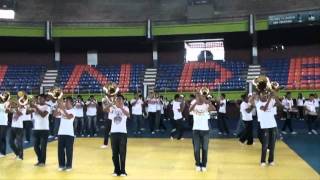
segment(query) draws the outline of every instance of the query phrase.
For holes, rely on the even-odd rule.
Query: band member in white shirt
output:
[[[286,134],[286,128],[288,127],[291,134],[297,134],[295,133],[297,132],[293,131],[292,126],[292,121],[291,119],[292,115],[292,111],[293,105],[294,107],[293,101],[291,97],[291,93],[289,92],[287,92],[285,97],[282,101],[283,110],[286,117],[285,116],[285,121],[282,128],[282,133],[285,134]]]
[[[50,107],[49,116],[49,127],[50,131],[49,138],[53,138],[53,137],[57,136],[57,132],[56,125],[57,122],[54,116],[53,117],[53,112],[55,108],[56,104],[56,100],[55,100],[49,95],[47,95],[46,98],[46,104]]]
[[[74,110],[75,108],[75,116],[74,125],[74,129],[76,136],[84,136],[85,132],[86,122],[85,124],[83,108],[84,107],[84,103],[82,98],[81,95],[78,95],[76,100],[75,103]]]
[[[226,108],[227,102],[225,98],[226,98],[224,93],[222,93],[220,97],[219,103],[218,118],[218,124],[219,134],[221,134],[228,135],[229,133],[228,127],[227,124]]]
[[[146,102],[148,106],[148,115],[149,123],[151,134],[155,134],[155,125],[156,119],[157,105],[158,101],[153,92],[151,92],[149,96],[146,101]]]
[[[50,108],[45,102],[45,96],[46,95],[42,94],[38,97],[38,104],[31,104],[30,107],[31,113],[33,113],[34,125],[33,131],[34,139],[34,150],[37,156],[38,161],[35,165],[35,166],[39,166],[41,167],[45,165],[46,161],[46,152],[49,133],[49,114]]]
[[[73,124],[75,116],[74,110],[73,107],[73,101],[72,97],[67,97],[65,101],[66,102],[58,102],[58,107],[57,111],[61,113],[61,118],[60,125],[58,133],[58,156],[59,166],[58,171],[71,171],[72,169],[73,152],[74,136],[74,129]]]
[[[240,137],[239,141],[242,143],[246,143],[244,142],[247,141],[247,145],[252,145],[253,143],[253,124],[252,109],[254,108],[254,104],[249,103],[248,100],[248,96],[246,95],[242,95],[242,102],[240,105],[240,109],[241,117],[245,127],[241,133],[240,132]]]
[[[302,120],[304,119],[304,98],[301,92],[300,94],[299,92],[297,100],[297,104],[299,115],[299,119]]]
[[[250,101],[251,104],[255,104],[257,110],[258,120],[260,123],[260,127],[262,132],[261,137],[262,135],[262,149],[260,165],[263,167],[266,166],[266,161],[267,149],[269,149],[269,153],[268,162],[270,166],[274,166],[274,156],[275,144],[277,136],[277,124],[274,116],[274,112],[273,109],[275,105],[277,105],[281,106],[281,102],[279,100],[277,96],[272,93],[261,92],[260,94],[259,92],[259,100],[255,102],[252,97]]]
[[[11,128],[9,142],[11,148],[16,156],[16,159],[19,160],[23,160],[23,139],[24,135],[23,130],[23,122],[22,115],[26,113],[26,109],[24,106],[20,105],[19,104],[17,108],[11,108],[11,112],[13,113],[12,118]]]
[[[25,136],[25,140],[24,143],[30,143],[31,141],[31,133],[33,125],[32,118],[32,114],[30,113],[31,114],[26,113],[28,114],[24,114],[22,115],[24,132]],[[29,105],[26,105],[26,108],[29,109]]]
[[[88,122],[87,123],[87,136],[90,137],[90,136],[92,137],[97,135],[97,102],[93,95],[91,95],[86,103],[87,107],[87,111],[86,114]]]
[[[60,112],[56,111],[57,109],[57,100],[52,97],[53,96],[48,95],[46,96],[50,98],[51,103],[45,103],[49,106],[51,113],[52,111],[52,118],[54,122],[54,126],[53,133],[55,140],[57,140],[59,138],[57,137],[60,123],[61,116]],[[49,113],[49,124],[50,122],[50,111]],[[49,135],[49,139],[50,138],[53,136]],[[50,128],[50,123],[49,126]]]
[[[124,97],[121,95],[117,95],[115,105],[108,105],[106,108],[110,115],[111,121],[112,119],[111,134],[111,135],[112,157],[114,168],[113,176],[127,176],[127,174],[125,168],[126,161],[127,143],[127,128],[126,124],[127,120],[130,116],[129,108],[126,106],[124,106]]]
[[[165,110],[164,112],[165,106],[165,104],[164,97],[162,96],[159,97],[160,109],[160,117],[159,128],[161,132],[164,132],[166,130],[166,126],[164,124],[164,116],[165,118],[164,114]]]
[[[8,120],[9,107],[9,101],[3,102],[2,98],[0,98],[0,158],[7,156],[6,155],[6,146],[7,142],[6,140],[7,136]]]
[[[191,111],[193,115],[193,142],[195,163],[196,167],[196,171],[201,171],[205,172],[207,170],[207,166],[208,148],[210,135],[209,134],[209,122],[210,116],[209,112],[211,111],[215,111],[215,107],[212,104],[212,102],[208,101],[204,96],[197,92],[196,97],[196,102],[192,103],[189,109],[190,113]],[[200,156],[200,151],[202,151],[202,159]]]
[[[178,94],[176,94],[172,103],[173,117],[174,121],[174,126],[172,130],[170,135],[170,139],[173,139],[176,134],[178,140],[183,140],[184,128],[184,121],[182,113],[185,107],[184,97]]]
[[[143,101],[141,96],[137,93],[134,94],[134,99],[131,100],[130,103],[132,107],[132,120],[134,124],[134,130],[133,128],[134,134],[141,134],[141,129],[143,121],[143,113],[142,111],[144,102]]]
[[[308,134],[312,134],[312,131],[314,134],[318,134],[314,127],[314,124],[317,118],[316,105],[315,97],[314,94],[310,94],[309,97],[309,99],[305,101],[304,105],[307,117],[306,120],[307,125],[308,129]]]

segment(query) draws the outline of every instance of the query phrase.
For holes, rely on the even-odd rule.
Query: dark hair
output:
[[[224,99],[226,97],[225,93],[222,93],[221,95]]]
[[[46,98],[46,95],[45,94],[41,94],[37,96],[41,98]]]
[[[175,94],[174,99],[177,99],[181,96],[179,94]]]
[[[312,97],[316,96],[312,93],[308,95],[310,96],[309,97],[313,96]]]
[[[193,99],[197,97],[193,94],[190,94],[190,98],[194,98]]]
[[[73,98],[71,96],[67,96],[65,99],[67,101],[71,101],[69,102],[73,103]]]
[[[124,96],[121,94],[116,94],[118,95],[115,97],[120,98],[123,100],[125,100]]]
[[[300,93],[297,95],[299,96],[297,97],[302,99],[303,97],[302,93]]]
[[[94,95],[90,95],[90,98],[94,98]]]
[[[247,94],[242,94],[241,97],[242,101],[243,100],[247,97]]]

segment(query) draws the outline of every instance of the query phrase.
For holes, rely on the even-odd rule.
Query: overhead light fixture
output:
[[[15,17],[15,11],[13,10],[0,9],[0,19],[14,19]]]

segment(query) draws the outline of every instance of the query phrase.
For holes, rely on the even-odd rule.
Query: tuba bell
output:
[[[270,79],[266,76],[262,75],[260,76],[259,76],[252,81],[253,86],[254,85],[256,89],[259,93],[264,92],[276,92],[278,91],[280,86],[278,85],[280,84],[274,81],[271,82]]]
[[[52,97],[54,98],[52,99],[59,100],[63,97],[63,92],[60,88],[56,87],[53,88],[48,91],[48,95],[50,95]]]
[[[29,101],[27,93],[24,91],[18,91],[17,96],[18,101],[19,105],[23,106],[27,105]]]
[[[208,96],[210,92],[209,88],[205,87],[201,87],[203,88],[200,88],[199,93],[204,96]]]
[[[106,104],[104,105],[110,104],[114,104],[115,102],[115,97],[119,92],[120,90],[116,83],[112,82],[109,82],[103,86],[103,91],[105,92],[106,96],[105,95],[106,101],[102,103]]]
[[[0,100],[4,103],[10,100],[11,96],[9,91],[5,91],[1,93],[0,96]]]

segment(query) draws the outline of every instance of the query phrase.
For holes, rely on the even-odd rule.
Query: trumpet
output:
[[[55,99],[56,100],[60,100],[63,96],[63,92],[60,88],[56,87],[55,87],[51,89],[50,89],[48,93],[48,95],[49,95]]]
[[[259,93],[264,92],[277,92],[280,88],[279,83],[274,81],[270,81],[270,79],[266,76],[262,75],[260,76],[259,76],[252,81],[252,83],[256,88],[256,89]]]
[[[112,106],[115,102],[115,97],[119,92],[120,90],[116,83],[112,82],[108,82],[107,84],[103,86],[103,89],[105,93],[106,94],[105,99],[103,103],[104,105],[108,105],[112,104]]]

